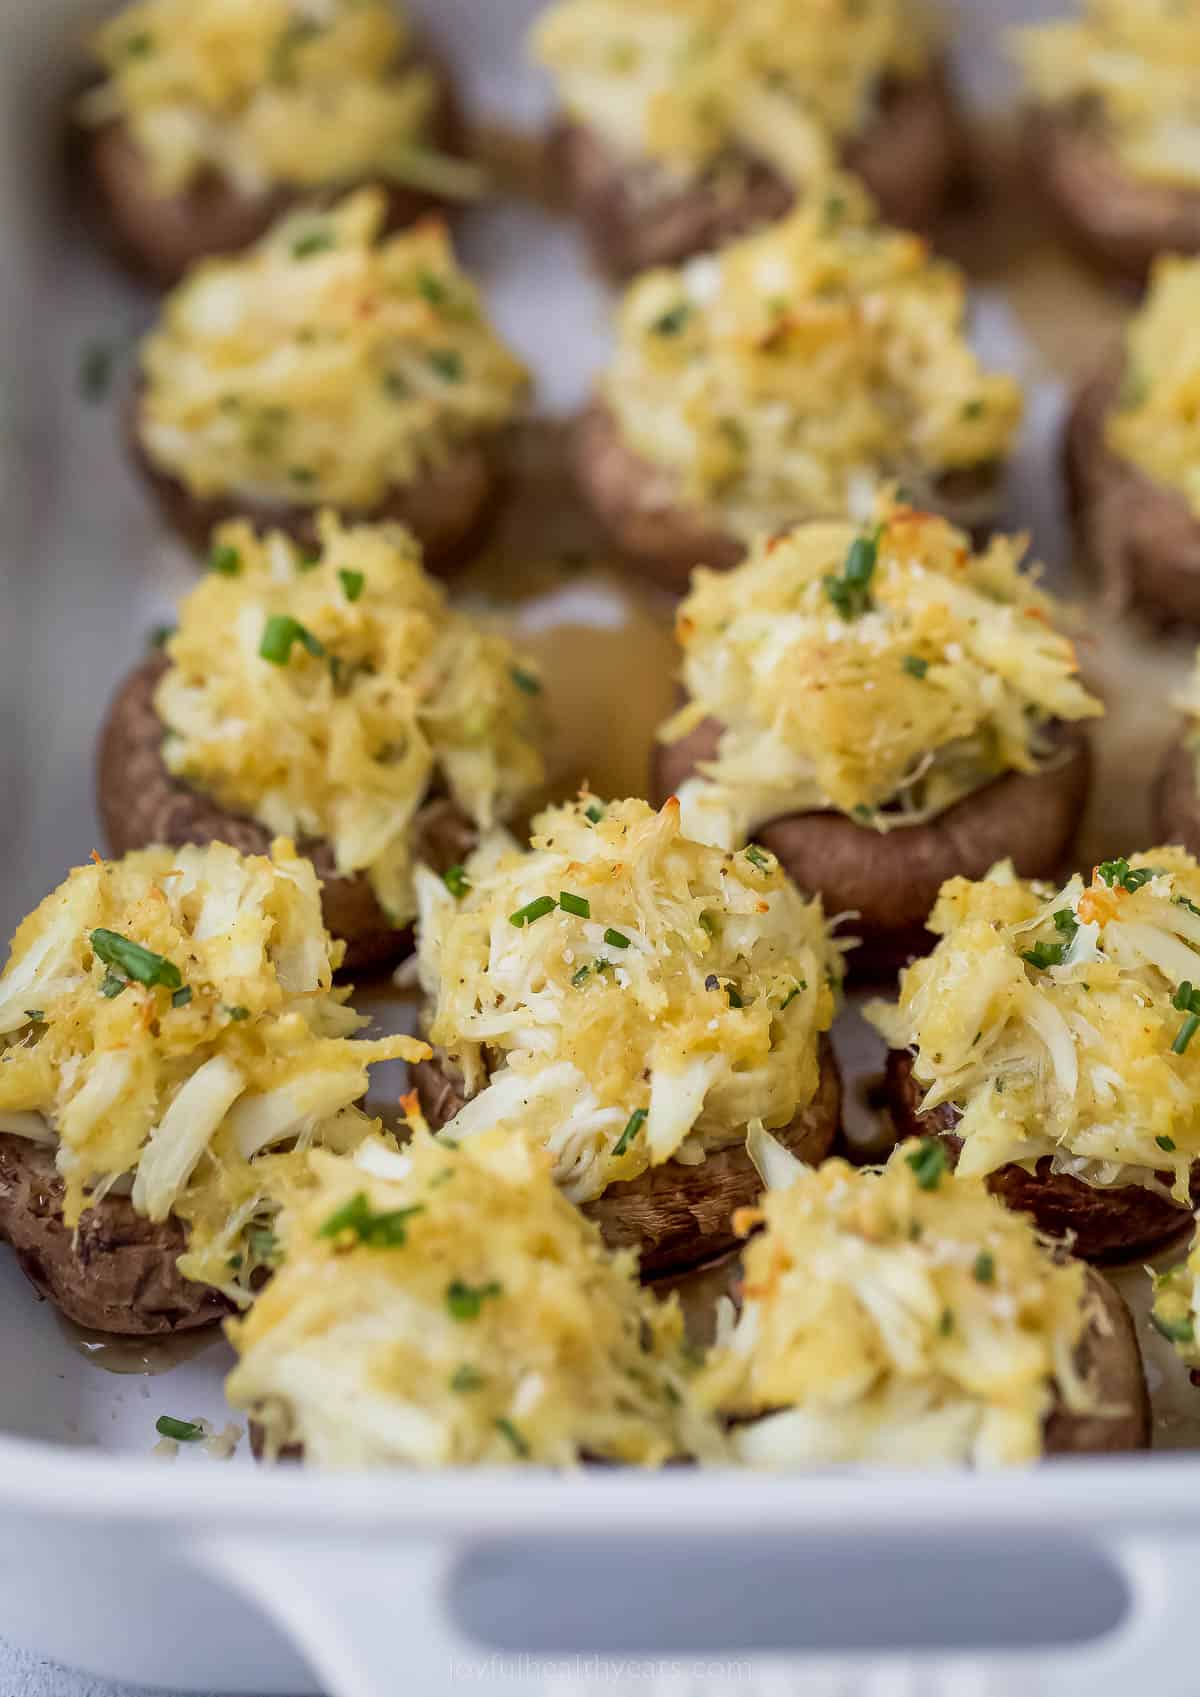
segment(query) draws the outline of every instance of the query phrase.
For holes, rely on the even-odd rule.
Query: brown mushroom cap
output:
[[[609,1248],[636,1248],[644,1280],[690,1270],[732,1248],[739,1241],[730,1223],[734,1210],[757,1201],[763,1185],[741,1141],[708,1154],[702,1163],[692,1166],[673,1159],[648,1169],[633,1180],[613,1183],[599,1196],[583,1205],[583,1212],[597,1223]],[[840,1125],[842,1081],[829,1037],[821,1036],[818,1086],[813,1100],[773,1136],[802,1160],[815,1164],[830,1154]],[[464,1103],[461,1075],[442,1051],[436,1051],[432,1059],[418,1063],[411,1071],[426,1119],[435,1130],[446,1124]]]
[[[1157,253],[1200,253],[1200,191],[1137,177],[1125,168],[1096,119],[1084,108],[1033,106],[1025,114],[1024,148],[1030,180],[1041,185],[1064,234],[1083,255],[1115,278],[1141,284]]]
[[[97,806],[111,854],[119,855],[157,843],[173,847],[222,841],[244,854],[269,854],[273,833],[256,820],[227,811],[203,793],[187,786],[169,772],[162,757],[163,726],[154,707],[155,688],[169,663],[165,656],[156,656],[137,667],[116,691],[100,734],[97,751]],[[323,916],[331,934],[347,941],[344,970],[355,971],[392,962],[412,951],[412,927],[396,930],[380,906],[365,873],[338,875],[329,843],[320,839],[303,839],[297,846],[313,863],[322,884]],[[422,858],[441,870],[462,860],[475,844],[475,827],[449,798],[433,796],[421,807],[415,823]]]
[[[1055,744],[1064,758],[1050,769],[1032,774],[1010,773],[996,779],[926,823],[880,833],[836,811],[793,814],[755,828],[754,839],[776,855],[784,869],[803,890],[822,895],[826,914],[856,913],[845,929],[863,941],[847,958],[851,973],[860,978],[884,975],[932,947],[934,939],[924,926],[944,880],[957,875],[980,879],[996,861],[1011,856],[1020,877],[1052,877],[1067,856],[1089,788],[1092,758],[1087,734],[1080,725],[1058,725]],[[656,745],[652,758],[651,796],[661,805],[703,761],[713,757],[723,727],[710,717],[677,743]]]
[[[184,1279],[175,1262],[186,1247],[185,1229],[173,1215],[159,1224],[139,1216],[129,1199],[111,1194],[87,1209],[74,1231],[64,1224],[62,1213],[63,1186],[51,1149],[17,1136],[0,1133],[0,1238],[10,1244],[30,1281],[68,1318],[85,1329],[127,1336],[163,1335],[212,1324],[230,1310],[225,1300],[209,1287]]]
[[[1200,855],[1200,796],[1196,784],[1195,752],[1182,735],[1169,748],[1155,780],[1152,796],[1155,841],[1180,844],[1193,855]]]
[[[327,205],[361,184],[345,183],[312,191],[280,185],[258,194],[245,194],[216,171],[207,172],[181,191],[165,195],[156,190],[148,163],[124,119],[119,119],[84,133],[79,139],[80,160],[89,200],[104,236],[128,266],[162,288],[174,285],[192,265],[209,256],[239,252],[261,237],[276,219],[300,203]],[[436,103],[429,134],[431,146],[449,154],[462,151],[462,125],[445,67],[424,50],[419,56],[437,78]],[[386,231],[404,229],[422,215],[444,208],[436,196],[395,183],[383,184],[387,198]]]
[[[563,120],[551,137],[552,154],[571,200],[583,222],[598,265],[619,277],[716,249],[789,211],[794,192],[766,163],[747,159],[732,191],[718,174],[680,189],[668,184],[656,162],[630,159],[610,146],[592,127]],[[943,65],[917,79],[889,81],[883,89],[877,112],[865,129],[845,144],[842,163],[862,178],[878,202],[884,220],[904,228],[928,229],[936,220],[964,166],[963,134]]]
[[[1120,1293],[1092,1267],[1087,1268],[1087,1297],[1097,1310],[1087,1326],[1079,1351],[1079,1368],[1088,1376],[1100,1407],[1119,1413],[1073,1413],[1059,1403],[1047,1420],[1044,1431],[1044,1455],[1116,1453],[1145,1449],[1150,1447],[1150,1408],[1142,1361],[1133,1320]]]
[[[1006,1164],[987,1176],[988,1189],[1011,1208],[1030,1214],[1046,1235],[1071,1242],[1072,1252],[1085,1261],[1101,1264],[1131,1261],[1156,1251],[1188,1231],[1192,1221],[1191,1211],[1138,1184],[1100,1189],[1064,1173],[1052,1172],[1049,1157],[1042,1157],[1033,1173],[1015,1164]],[[922,1115],[918,1109],[925,1092],[913,1075],[913,1057],[907,1051],[890,1051],[887,1056],[885,1088],[888,1104],[898,1137],[940,1135],[955,1160],[962,1143],[953,1132],[960,1114],[950,1103]]]
[[[1160,483],[1110,449],[1105,437],[1105,421],[1118,402],[1124,359],[1119,351],[1106,360],[1076,394],[1063,439],[1064,468],[1070,502],[1079,536],[1099,567],[1107,601],[1115,611],[1139,604],[1164,621],[1200,622],[1200,523],[1181,492]]]
[[[394,487],[380,504],[368,510],[340,509],[347,523],[394,521],[406,524],[421,545],[427,569],[445,574],[473,553],[489,527],[503,491],[506,434],[500,430],[461,441],[445,461],[424,471],[416,482]],[[279,529],[304,546],[317,545],[317,514],[328,502],[280,504],[244,498],[235,492],[205,497],[193,495],[182,480],[154,465],[141,439],[142,385],[134,390],[128,416],[128,438],[132,459],[169,526],[199,554],[206,553],[215,526],[232,519],[249,519],[259,529]]]
[[[609,404],[595,396],[571,425],[568,451],[573,475],[582,494],[623,555],[673,594],[686,594],[691,573],[698,565],[721,571],[735,568],[747,552],[747,544],[722,527],[718,510],[689,506],[682,495],[675,475],[645,459],[629,445]],[[933,488],[931,508],[981,540],[990,527],[979,519],[981,508],[996,509],[1002,468],[991,462],[942,475]]]

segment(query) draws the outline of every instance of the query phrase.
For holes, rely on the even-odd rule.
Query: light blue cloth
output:
[[[169,1693],[145,1687],[120,1687],[87,1675],[76,1673],[0,1642],[0,1697],[170,1697]]]

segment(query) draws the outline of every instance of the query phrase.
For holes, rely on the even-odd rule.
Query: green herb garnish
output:
[[[205,1429],[198,1423],[181,1420],[165,1414],[156,1419],[155,1430],[162,1436],[180,1442],[194,1442],[203,1438]]]
[[[806,980],[798,980],[792,987],[780,1005],[780,1012],[784,1011],[790,1004],[803,990],[807,989],[807,984]]]
[[[556,903],[553,897],[547,895],[536,898],[509,916],[509,921],[515,928],[521,928],[531,924],[555,909]]]
[[[171,1002],[173,1008],[181,1008],[190,1004],[193,998],[193,991],[189,986],[184,986],[172,993]]]
[[[1178,1010],[1186,1013],[1188,1017],[1184,1021],[1172,1045],[1172,1053],[1182,1054],[1186,1051],[1196,1032],[1200,1027],[1200,991],[1195,990],[1190,982],[1185,980],[1181,983],[1172,999],[1172,1005]]]
[[[182,983],[180,971],[172,962],[114,931],[98,928],[90,934],[91,946],[98,959],[111,969],[111,974],[149,986],[159,985],[170,990],[178,990]]]
[[[916,655],[909,654],[904,657],[902,664],[904,672],[919,680],[924,679],[928,670],[929,662]]]
[[[610,926],[605,930],[603,939],[606,944],[612,947],[623,949],[630,947],[630,937]]]
[[[33,1023],[38,1024],[45,1023],[45,1017],[44,1010],[35,1008],[26,1008],[23,1011],[27,1020]]]
[[[265,1227],[257,1227],[248,1232],[248,1247],[259,1262],[269,1265],[276,1265],[281,1258],[281,1245],[274,1231]]]
[[[249,1016],[249,1009],[239,1005],[224,1005],[222,1010],[231,1021],[238,1022],[246,1020]]]
[[[469,1393],[480,1389],[486,1382],[485,1377],[476,1369],[468,1364],[463,1364],[456,1369],[450,1380],[450,1388],[457,1393]]]
[[[365,576],[362,572],[340,569],[337,574],[347,601],[353,603],[359,599],[365,585]]]
[[[984,1248],[977,1254],[973,1267],[973,1275],[977,1282],[988,1285],[994,1283],[995,1271],[995,1262],[993,1254]]]
[[[365,1192],[358,1192],[330,1215],[319,1229],[317,1235],[322,1238],[336,1238],[350,1231],[360,1243],[372,1248],[398,1248],[406,1243],[408,1218],[424,1211],[423,1204],[414,1204],[403,1208],[375,1213]]]
[[[460,863],[447,868],[443,874],[443,880],[447,888],[455,899],[461,899],[471,888],[470,880],[464,868]]]
[[[585,810],[585,817],[594,824],[597,824],[603,820],[604,816],[604,809],[599,803],[591,802]]]
[[[663,336],[673,336],[678,334],[685,326],[691,316],[692,310],[691,304],[685,301],[678,303],[661,314],[650,326],[652,333]]]
[[[583,963],[573,974],[570,982],[573,987],[579,987],[585,982],[591,971],[591,963]]]
[[[913,1171],[919,1188],[928,1191],[936,1190],[948,1165],[946,1150],[938,1138],[925,1137],[917,1148],[906,1157],[907,1163]]]
[[[446,1287],[446,1301],[449,1312],[456,1321],[465,1322],[478,1318],[485,1300],[499,1297],[502,1293],[502,1285],[495,1280],[476,1287],[457,1279]]]
[[[751,844],[744,851],[746,858],[754,865],[761,870],[769,869],[771,862],[771,857],[755,844]]]
[[[1122,856],[1114,860],[1102,862],[1097,869],[1099,875],[1108,887],[1120,887],[1130,893],[1135,892],[1156,877],[1162,874],[1163,869],[1150,867],[1131,868],[1129,861]]]
[[[848,552],[840,575],[827,575],[823,580],[827,596],[842,618],[848,622],[866,612],[871,607],[870,586],[877,564],[879,542],[882,534],[881,528],[877,528],[868,535],[856,538]]]
[[[1156,1145],[1165,1152],[1175,1152],[1177,1147],[1175,1142],[1171,1137],[1164,1135],[1160,1135],[1155,1138]]]
[[[107,999],[114,999],[129,987],[129,980],[109,970],[102,982],[100,988],[101,995]]]
[[[1037,941],[1030,950],[1022,951],[1021,957],[1039,970],[1045,970],[1051,966],[1062,964],[1068,947],[1066,943],[1050,943]]]
[[[216,544],[210,551],[208,562],[210,571],[231,577],[239,575],[242,564],[240,550],[228,544]]]
[[[326,228],[315,228],[295,240],[291,246],[291,254],[294,259],[303,259],[332,249],[335,245],[333,232]]]
[[[648,1116],[648,1110],[638,1107],[630,1116],[617,1143],[613,1146],[612,1155],[613,1159],[623,1155],[632,1139],[638,1132]]]
[[[587,899],[571,893],[563,891],[559,893],[558,904],[561,910],[587,920],[591,915],[590,903]]]
[[[512,1421],[505,1416],[497,1416],[494,1423],[497,1429],[503,1434],[519,1457],[526,1458],[531,1454],[529,1445]]]
[[[1150,1315],[1151,1323],[1164,1338],[1173,1343],[1187,1344],[1195,1341],[1194,1323],[1191,1318],[1182,1318],[1177,1320],[1165,1319],[1152,1310]]]
[[[259,656],[273,664],[285,665],[289,662],[293,646],[298,642],[315,658],[324,657],[326,649],[319,639],[291,615],[272,615],[267,618],[259,648]]]
[[[431,350],[427,357],[430,368],[447,383],[459,383],[464,375],[464,363],[459,350],[447,348]]]
[[[519,690],[528,695],[535,696],[542,692],[542,685],[539,679],[533,674],[521,667],[515,665],[510,668],[510,674],[513,682]]]

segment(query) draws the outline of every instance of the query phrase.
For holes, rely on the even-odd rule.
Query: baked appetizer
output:
[[[986,1177],[992,1190],[1090,1262],[1136,1258],[1187,1230],[1191,1217],[1193,1170],[1200,1146],[1200,962],[1200,865],[1178,847],[1164,847],[1096,866],[1089,882],[1075,875],[1062,888],[1020,880],[1006,862],[975,883],[959,877],[946,884],[928,923],[940,940],[932,954],[902,974],[898,1004],[872,1003],[865,1012],[891,1047],[887,1074],[890,1105],[900,1135],[919,1132],[941,1137],[963,1176]]]
[[[1009,451],[1021,412],[1021,392],[1011,377],[983,371],[964,336],[965,282],[954,265],[930,258],[921,238],[874,223],[866,194],[850,179],[839,178],[777,226],[677,270],[652,271],[631,285],[619,307],[616,352],[576,430],[573,455],[581,488],[623,552],[669,587],[682,592],[693,566],[727,567],[737,563],[752,537],[813,517],[869,517],[879,486],[898,478],[922,502],[972,525],[994,517],[999,469]]]
[[[767,852],[727,854],[684,838],[674,801],[656,813],[643,801],[601,802],[588,796],[535,818],[531,848],[522,852],[491,840],[443,882],[425,868],[418,871],[420,980],[428,1000],[427,1028],[436,1053],[414,1073],[427,1119],[457,1142],[499,1125],[524,1127],[553,1153],[555,1179],[598,1224],[609,1245],[637,1248],[643,1273],[652,1276],[696,1265],[733,1245],[730,1213],[758,1195],[758,1179],[744,1147],[748,1124],[760,1119],[803,1159],[819,1160],[829,1151],[839,1124],[840,1084],[828,1038],[841,976],[840,954],[831,941],[819,902],[802,896]]]
[[[652,785],[659,798],[678,794],[684,831],[696,839],[732,849],[754,837],[802,887],[821,894],[827,913],[852,915],[847,927],[863,939],[849,962],[857,973],[888,970],[931,944],[924,922],[943,881],[956,873],[979,877],[1006,851],[1025,875],[1054,875],[1068,850],[1089,784],[1090,757],[1080,721],[1102,711],[1080,682],[1072,645],[1053,625],[1059,609],[1021,564],[1022,544],[1001,535],[973,554],[968,538],[939,517],[884,503],[874,526],[862,531],[847,523],[812,523],[755,543],[747,560],[729,575],[700,570],[676,617],[686,703],[661,730]]]
[[[311,542],[316,511],[329,505],[349,517],[400,519],[413,530],[434,566],[452,562],[481,531],[499,487],[504,432],[525,396],[528,374],[489,325],[476,289],[456,264],[445,228],[428,220],[403,235],[383,237],[386,199],[380,190],[361,190],[330,209],[289,214],[243,256],[203,263],[165,300],[158,326],[143,341],[131,425],[133,452],[170,525],[202,552],[216,523],[240,515],[277,526]]]
[[[160,283],[174,283],[197,259],[246,247],[297,200],[316,203],[352,186],[375,181],[385,188],[387,225],[400,228],[431,207],[478,191],[477,170],[452,156],[458,128],[444,74],[424,54],[407,19],[385,0],[186,0],[138,0],[107,20],[90,41],[99,73],[78,104],[86,175],[108,235],[132,263]]]
[[[552,141],[568,193],[587,229],[599,264],[621,275],[711,250],[785,213],[821,173],[840,159],[866,181],[892,222],[921,228],[933,223],[962,164],[959,127],[936,49],[917,7],[904,0],[744,0],[732,9],[722,0],[558,0],[541,16],[533,37],[533,52],[550,74],[564,115]]]
[[[968,1464],[979,1467],[1031,1463],[1046,1455],[1146,1448],[1149,1436],[1147,1396],[1134,1328],[1120,1296],[1096,1273],[1044,1241],[1028,1217],[1006,1210],[979,1179],[951,1176],[942,1143],[935,1139],[904,1142],[881,1170],[855,1170],[839,1159],[808,1169],[765,1141],[764,1171],[773,1184],[757,1207],[740,1211],[742,1232],[763,1226],[744,1251],[743,1303],[735,1325],[727,1319],[696,1387],[697,1400],[730,1422],[734,1457],[752,1466],[782,1469],[823,1463]]]
[[[409,1037],[350,1041],[365,1022],[330,985],[342,949],[323,928],[318,884],[311,865],[280,839],[268,855],[244,857],[226,844],[153,849],[76,869],[19,927],[0,984],[0,1230],[33,1283],[72,1320],[94,1330],[124,1334],[168,1333],[205,1324],[246,1299],[273,1263],[274,1186],[289,1148],[318,1144],[346,1153],[379,1126],[358,1109],[372,1061],[425,1056],[427,1048]]]
[[[227,1328],[240,1359],[226,1383],[230,1402],[251,1412],[265,1454],[325,1467],[618,1463],[648,1466],[722,1453],[718,1431],[690,1402],[691,1364],[677,1298],[663,1302],[639,1287],[633,1255],[607,1251],[597,1230],[556,1190],[547,1153],[519,1131],[493,1132],[452,1149],[419,1128],[401,1155],[368,1141],[354,1158],[311,1154],[309,1180],[280,1218],[282,1266],[246,1317]]]
[[[1043,184],[1065,234],[1088,256],[1116,276],[1140,281],[1159,252],[1200,252],[1200,152],[1195,144],[1200,115],[1195,92],[1200,63],[1200,17],[1192,5],[1172,0],[1082,0],[1079,17],[1019,31],[1014,41],[1032,102],[1027,117],[1027,147],[1033,180]]]
[[[1137,604],[1164,621],[1200,622],[1200,431],[1195,398],[1200,382],[1200,351],[1195,346],[1194,327],[1200,307],[1200,261],[1165,257],[1156,263],[1146,301],[1127,326],[1122,347],[1107,358],[1076,394],[1064,442],[1067,481],[1080,538],[1100,569],[1107,602],[1118,611]]]
[[[265,852],[274,832],[296,836],[320,876],[326,925],[347,945],[346,964],[354,969],[407,953],[415,911],[413,864],[422,858],[443,870],[462,861],[482,832],[506,817],[544,775],[536,738],[538,678],[514,657],[508,642],[448,607],[442,589],[422,571],[419,550],[400,525],[345,527],[327,512],[319,518],[317,548],[308,551],[278,532],[261,537],[245,522],[226,524],[215,535],[208,574],[180,606],[180,623],[160,653],[136,668],[114,697],[98,746],[99,812],[115,853],[151,844],[226,841],[247,852]]]

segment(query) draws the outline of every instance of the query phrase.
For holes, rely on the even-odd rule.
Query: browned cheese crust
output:
[[[1064,466],[1070,503],[1080,539],[1099,569],[1106,602],[1115,613],[1137,604],[1164,622],[1200,623],[1200,523],[1181,493],[1152,479],[1137,466],[1113,453],[1105,438],[1105,421],[1119,398],[1123,358],[1118,352],[1107,359],[1077,393],[1064,434]]]
[[[154,707],[154,692],[169,661],[159,655],[138,666],[117,690],[100,733],[97,751],[97,806],[111,854],[119,855],[154,844],[176,847],[189,843],[225,842],[243,854],[269,854],[273,832],[257,821],[228,811],[171,775],[162,757],[163,726]],[[322,884],[323,919],[331,934],[347,942],[344,970],[354,971],[395,961],[412,950],[412,927],[395,930],[379,905],[366,874],[338,875],[329,843],[320,839],[305,839],[297,846],[313,863]],[[425,802],[415,820],[421,856],[440,870],[462,860],[477,840],[473,825],[449,798],[437,797]]]
[[[582,1211],[598,1225],[608,1247],[637,1249],[644,1280],[693,1269],[730,1249],[739,1241],[730,1221],[735,1209],[754,1204],[763,1187],[742,1141],[710,1154],[697,1166],[670,1160],[647,1170],[636,1179],[610,1184],[602,1195],[584,1204]],[[842,1081],[829,1037],[821,1037],[819,1081],[815,1098],[787,1125],[771,1134],[806,1163],[817,1164],[831,1152],[840,1126]],[[426,1119],[435,1130],[447,1123],[464,1103],[461,1075],[442,1051],[413,1067],[413,1078]]]
[[[701,564],[715,570],[730,570],[742,560],[747,545],[722,528],[719,510],[688,506],[672,473],[645,460],[628,444],[609,405],[595,397],[572,424],[568,452],[576,484],[622,554],[670,592],[685,594],[692,570]],[[948,473],[937,481],[932,492],[932,508],[981,539],[989,527],[978,520],[982,508],[997,509],[1002,471],[995,464]]]
[[[1190,1229],[1192,1212],[1137,1184],[1100,1190],[1066,1174],[1051,1172],[1049,1157],[1042,1157],[1034,1174],[1015,1164],[1004,1165],[988,1176],[988,1189],[1010,1207],[1028,1213],[1048,1236],[1071,1241],[1072,1252],[1085,1261],[1101,1264],[1136,1260],[1159,1249]],[[960,1114],[950,1103],[923,1115],[918,1110],[924,1091],[913,1074],[913,1057],[907,1051],[889,1051],[886,1064],[886,1095],[898,1138],[938,1134],[956,1159],[962,1142],[953,1134]]]
[[[498,431],[460,442],[444,463],[427,468],[416,482],[395,487],[379,505],[369,509],[340,509],[346,522],[397,521],[407,526],[422,546],[426,568],[443,573],[459,565],[474,551],[489,527],[503,490],[506,433]],[[140,386],[134,391],[129,412],[128,439],[133,461],[169,526],[199,554],[206,552],[215,526],[232,519],[249,519],[258,529],[280,529],[305,547],[318,544],[316,518],[323,504],[278,504],[251,500],[233,493],[202,497],[192,494],[182,480],[156,466],[142,443],[140,426],[142,399]]]
[[[1061,725],[1054,734],[1060,759],[1048,770],[1029,775],[1009,772],[927,822],[880,833],[836,811],[796,814],[773,820],[754,830],[754,839],[775,854],[799,888],[822,896],[826,914],[857,913],[844,929],[863,941],[848,957],[849,972],[860,980],[890,974],[915,955],[928,952],[935,940],[924,926],[943,881],[956,875],[980,879],[996,861],[1011,856],[1021,877],[1051,877],[1067,857],[1091,780],[1091,752],[1086,732],[1078,725]],[[702,762],[713,757],[723,727],[707,718],[689,735],[670,745],[657,744],[652,757],[651,796],[660,806]]]
[[[63,1223],[62,1210],[63,1184],[56,1171],[53,1150],[23,1138],[0,1133],[0,1238],[10,1244],[29,1280],[71,1320],[86,1329],[129,1336],[161,1335],[211,1324],[229,1310],[223,1298],[209,1288],[182,1278],[175,1261],[187,1246],[183,1228],[174,1216],[155,1224],[136,1213],[129,1198],[110,1195],[85,1212],[74,1232]]]
[[[1060,1403],[1048,1418],[1044,1432],[1044,1455],[1117,1453],[1145,1449],[1150,1447],[1150,1408],[1142,1361],[1133,1320],[1120,1293],[1092,1267],[1087,1270],[1087,1296],[1094,1309],[1078,1353],[1079,1368],[1089,1379],[1099,1405],[1115,1413],[1071,1413]]]
[[[329,204],[358,184],[345,183],[314,193],[281,185],[258,195],[247,195],[215,171],[200,177],[186,189],[167,196],[156,192],[147,162],[124,120],[116,120],[80,137],[84,182],[103,234],[125,263],[160,287],[170,287],[202,258],[241,251],[262,236],[274,221],[298,203]],[[462,126],[445,68],[423,53],[438,79],[438,99],[430,134],[431,144],[444,152],[461,152]],[[387,194],[386,230],[404,229],[422,215],[445,209],[435,196],[397,184],[382,184]]]
[[[679,189],[670,183],[654,161],[629,161],[586,125],[563,120],[551,137],[552,154],[568,195],[584,226],[597,264],[619,277],[713,250],[788,212],[794,192],[770,167],[758,160],[738,160],[733,169],[719,167],[699,182]],[[844,148],[843,163],[862,178],[878,202],[886,222],[926,231],[936,220],[964,166],[964,139],[943,67],[937,67],[922,79],[890,82],[872,123]]]
[[[1196,785],[1195,751],[1181,735],[1169,748],[1156,778],[1152,798],[1155,841],[1180,844],[1194,855],[1200,855],[1200,797]]]
[[[1159,252],[1200,253],[1200,191],[1141,179],[1126,171],[1102,129],[1087,109],[1034,106],[1026,113],[1024,143],[1030,181],[1040,184],[1066,238],[1088,259],[1116,278],[1140,285]]]

